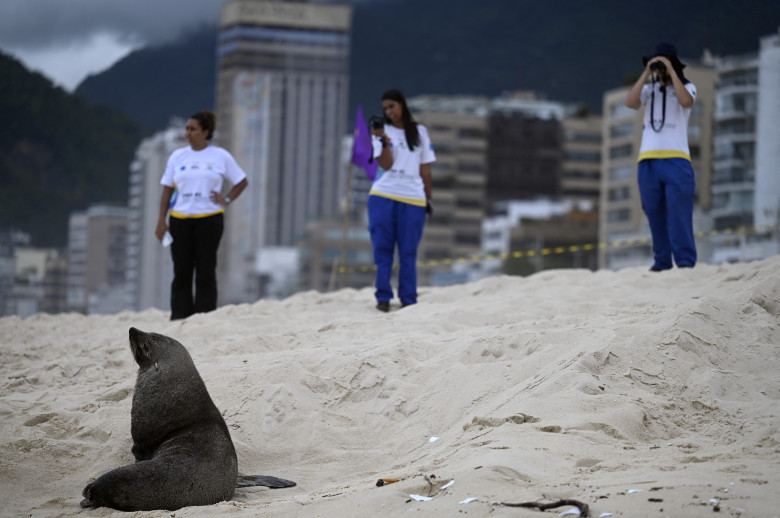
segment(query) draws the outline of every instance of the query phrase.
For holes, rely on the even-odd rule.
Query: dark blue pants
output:
[[[693,267],[697,259],[692,220],[695,189],[695,176],[690,161],[678,158],[640,160],[638,166],[638,183],[642,206],[648,220],[652,237],[654,257],[654,268],[663,270],[672,268],[672,258],[678,267]]]
[[[425,224],[426,208],[396,201],[379,196],[371,195],[368,199],[369,230],[373,247],[374,260],[377,268],[375,298],[379,301],[389,301],[394,297],[390,281],[396,245],[398,249],[400,264],[398,280],[398,295],[403,305],[417,303],[417,273],[416,268],[417,252]]]
[[[173,260],[174,276],[171,287],[171,320],[182,319],[196,313],[212,311],[217,308],[217,282],[216,278],[217,250],[223,233],[224,217],[222,213],[202,218],[181,219],[169,217],[169,229],[174,241],[171,245],[171,255]],[[195,293],[193,298],[193,276],[195,280]]]

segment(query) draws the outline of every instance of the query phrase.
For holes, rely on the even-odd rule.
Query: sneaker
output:
[[[376,307],[379,311],[385,312],[389,312],[390,306],[389,301],[378,301]]]

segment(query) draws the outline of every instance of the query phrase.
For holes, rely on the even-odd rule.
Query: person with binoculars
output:
[[[367,201],[369,228],[377,271],[375,280],[377,309],[384,312],[389,311],[393,292],[390,282],[395,251],[397,246],[400,264],[398,279],[398,294],[402,307],[417,303],[417,275],[416,264],[418,247],[422,237],[426,214],[432,214],[432,193],[431,164],[436,159],[427,130],[413,119],[402,92],[396,89],[385,91],[381,98],[384,117],[371,119],[371,130],[374,148],[373,154],[381,169],[373,183]]]
[[[679,268],[695,266],[697,255],[693,231],[693,207],[695,191],[695,176],[691,163],[687,132],[690,113],[696,97],[696,87],[683,76],[684,65],[677,56],[677,49],[669,43],[660,43],[649,57],[642,57],[645,69],[628,93],[625,103],[628,108],[636,109],[645,104],[645,113],[641,145],[639,150],[637,177],[641,203],[648,220],[652,237],[654,261],[650,271],[659,271],[671,269],[674,262]]]

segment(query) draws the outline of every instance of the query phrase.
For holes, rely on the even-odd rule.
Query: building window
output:
[[[609,201],[620,201],[630,199],[631,194],[631,190],[628,186],[609,190]]]
[[[632,156],[632,144],[624,144],[626,145],[615,146],[610,149],[610,159],[616,159],[623,158]]]
[[[632,165],[625,165],[612,168],[610,172],[610,180],[624,180],[629,179],[633,176],[634,166]]]
[[[584,151],[568,150],[564,152],[564,158],[567,160],[585,161],[600,162],[601,158],[600,152],[594,151]]]
[[[621,124],[615,125],[610,127],[610,136],[615,139],[625,137],[631,136],[633,133],[633,122],[627,122]]]
[[[755,167],[745,167],[731,166],[733,167],[721,168],[717,168],[714,170],[713,181],[714,184],[728,183],[751,182],[755,180]]]
[[[484,170],[484,165],[480,163],[459,162],[458,169],[463,172],[480,172]]]
[[[715,146],[715,158],[719,160],[735,159],[752,160],[755,155],[755,144],[752,142],[731,142],[727,143],[719,144]]]
[[[580,133],[572,131],[566,131],[565,136],[565,140],[568,142],[590,142],[592,143],[601,142],[601,134],[584,133]]]
[[[757,110],[757,92],[738,92],[740,93],[727,94],[718,96],[716,100],[716,115],[722,115],[729,114],[735,112],[749,114],[755,114]]]
[[[626,106],[622,103],[617,103],[611,107],[610,111],[610,115],[612,119],[616,119],[632,117],[636,114],[636,111]]]
[[[630,218],[630,209],[618,209],[616,210],[612,210],[608,212],[608,223],[620,223],[628,221]]]
[[[713,209],[722,210],[727,210],[731,212],[749,212],[753,210],[754,200],[753,192],[745,191],[741,192],[737,191],[735,192],[730,192],[714,194],[712,202]]]
[[[749,70],[741,70],[734,72],[721,74],[719,81],[719,88],[725,88],[734,86],[757,85],[758,83],[758,69],[751,69]]]
[[[462,128],[458,130],[458,134],[459,138],[485,138],[486,134],[485,130],[480,128]]]

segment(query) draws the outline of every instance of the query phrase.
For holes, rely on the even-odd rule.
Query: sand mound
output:
[[[606,512],[619,516],[710,516],[716,506],[732,515],[774,516],[780,461],[780,256],[757,262],[652,273],[640,268],[612,271],[559,270],[542,272],[527,278],[497,277],[466,285],[421,289],[420,304],[385,314],[374,310],[372,289],[301,293],[285,300],[226,307],[173,324],[158,310],[104,316],[54,315],[0,319],[0,475],[2,516],[124,515],[107,509],[81,511],[81,490],[91,478],[131,461],[130,412],[135,372],[126,334],[131,326],[172,336],[186,345],[231,430],[243,474],[273,474],[298,481],[298,487],[280,490],[238,489],[234,501],[177,511],[175,516],[394,516],[413,509],[442,518],[460,512],[496,516],[537,516],[540,511],[502,507],[497,503],[573,497],[590,505],[592,517]],[[398,478],[400,482],[376,488],[377,478]],[[429,501],[415,501],[411,494],[434,497]],[[171,516],[161,510],[143,516]]]

